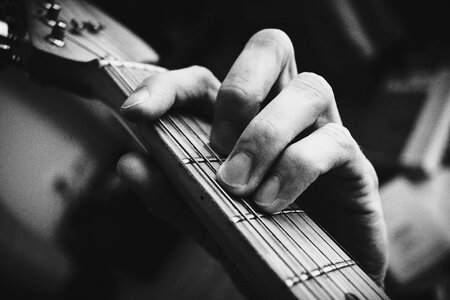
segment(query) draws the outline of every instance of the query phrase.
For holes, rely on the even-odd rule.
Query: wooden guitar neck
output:
[[[209,145],[210,125],[199,117],[176,111],[170,112],[151,124],[132,124],[122,119],[119,114],[120,106],[142,80],[154,74],[166,70],[155,65],[134,63],[138,61],[156,62],[158,57],[154,51],[140,39],[95,7],[83,1],[72,0],[48,1],[28,0],[26,4],[26,14],[30,32],[31,50],[26,64],[33,75],[61,85],[84,90],[91,90],[115,110],[119,119],[140,147],[154,156],[167,176],[206,226],[230,258],[254,286],[255,291],[263,298],[278,299],[388,299],[382,287],[372,280],[346,252],[296,205],[292,205],[284,211],[270,215],[259,213],[247,199],[236,198],[224,191],[215,179],[216,173],[224,158],[213,151]]]
[[[223,190],[215,179],[216,172],[225,158],[214,152],[209,145],[210,126],[198,117],[174,111],[168,113],[153,123],[137,125],[129,123],[125,124],[140,146],[157,157],[167,175],[192,207],[230,257],[264,297],[286,299],[388,299],[384,290],[371,279],[328,234],[306,215],[304,211],[294,204],[287,209],[274,215],[261,214],[245,199],[234,197]],[[98,91],[109,104],[118,111],[126,98],[144,79],[158,72],[165,72],[163,68],[151,65],[115,61],[101,60],[99,64],[101,77],[98,82],[102,84]]]

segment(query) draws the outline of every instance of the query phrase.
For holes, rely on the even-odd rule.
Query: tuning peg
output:
[[[57,3],[48,3],[47,7],[47,11],[43,19],[48,25],[53,26],[58,22],[59,17],[62,7]]]
[[[7,65],[11,62],[11,56],[12,58],[11,52],[11,48],[9,45],[3,44],[0,41],[0,68],[1,68]]]
[[[0,44],[2,45],[17,46],[19,38],[16,34],[12,33],[9,24],[0,20]]]
[[[94,33],[94,34],[99,32],[104,29],[104,25],[97,21],[89,20],[91,21],[87,21],[83,22],[83,23],[85,27],[90,33]]]
[[[65,45],[65,41],[64,40],[67,26],[66,22],[58,21],[52,28],[51,34],[47,36],[46,39],[50,43],[59,47],[63,47]]]
[[[18,37],[10,33],[8,24],[6,22],[0,21],[0,67],[4,67],[9,64],[15,62],[19,62],[19,58],[14,52],[12,48],[16,46]]]
[[[83,23],[80,22],[75,19],[71,19],[70,24],[70,32],[73,34],[77,35],[81,35],[84,28],[85,28]]]

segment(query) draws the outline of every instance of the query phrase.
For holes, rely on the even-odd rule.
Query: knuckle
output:
[[[313,151],[311,149],[303,148],[298,148],[290,147],[285,150],[283,157],[283,165],[286,169],[289,177],[296,178],[300,176],[305,176],[315,178],[324,173],[325,168],[315,156]]]
[[[291,40],[287,34],[283,31],[278,29],[263,29],[252,36],[249,41],[248,45],[251,47],[258,47],[266,49],[272,51],[281,62],[286,58],[294,54],[294,48]]]
[[[239,74],[233,74],[226,77],[225,81],[222,85],[219,90],[219,94],[222,98],[224,96],[228,99],[234,100],[240,103],[247,103],[262,102],[266,96],[262,92],[250,89],[249,88],[251,85],[248,78]]]
[[[199,79],[199,84],[203,89],[208,91],[211,95],[216,95],[218,88],[220,84],[218,80],[211,71],[207,68],[202,66],[195,65],[190,67],[190,69],[194,71],[197,75]]]
[[[279,141],[280,134],[277,128],[273,122],[267,119],[256,118],[252,120],[242,136],[240,142],[243,147],[250,151],[254,153],[261,153],[261,149],[267,149],[269,144],[271,148],[276,148]]]
[[[348,153],[353,156],[361,150],[358,145],[347,128],[337,123],[327,123],[322,127],[325,134],[333,140],[340,148],[344,150],[344,153]]]
[[[291,84],[294,88],[299,90],[307,95],[307,100],[310,100],[312,105],[317,105],[321,110],[325,107],[329,106],[334,100],[334,95],[331,87],[325,79],[321,76],[314,73],[308,72],[304,72],[297,75],[291,82]]]
[[[197,65],[193,65],[189,67],[190,69],[203,75],[204,74],[209,75],[211,72],[205,67]]]
[[[211,71],[207,68],[203,66],[195,65],[193,66],[191,66],[190,69],[194,71],[194,72],[198,74],[198,78],[199,77],[205,81],[210,81],[214,79],[215,79],[215,77]]]

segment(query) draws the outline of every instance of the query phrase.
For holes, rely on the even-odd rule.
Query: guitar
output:
[[[94,94],[117,112],[117,116],[138,147],[157,158],[164,172],[219,243],[230,258],[242,272],[262,298],[291,299],[389,299],[383,288],[367,275],[353,259],[319,226],[301,209],[294,204],[284,211],[271,215],[262,214],[253,208],[249,201],[237,198],[225,192],[215,180],[215,175],[224,158],[212,150],[209,145],[210,125],[199,117],[190,114],[172,111],[153,123],[136,125],[123,120],[118,113],[121,105],[143,79],[167,70],[157,65],[158,56],[148,45],[114,20],[91,4],[81,1],[61,0],[57,3],[51,0],[25,1],[24,9],[28,33],[25,39],[28,49],[18,46],[20,59],[30,74],[43,80],[84,93]]]

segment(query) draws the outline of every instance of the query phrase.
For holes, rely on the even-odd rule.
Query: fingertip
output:
[[[148,100],[150,96],[148,91],[145,87],[141,87],[134,91],[121,106],[120,110],[123,116],[132,121],[138,121],[142,120],[143,116],[144,104]]]
[[[226,191],[234,195],[239,196],[244,196],[246,195],[245,191],[246,185],[231,185],[224,181],[221,175],[220,168],[216,175],[216,179],[220,186]]]
[[[269,203],[264,203],[254,202],[261,211],[268,214],[273,214],[278,212],[285,208],[284,206],[283,208],[283,203],[279,200],[274,200],[273,202]]]

